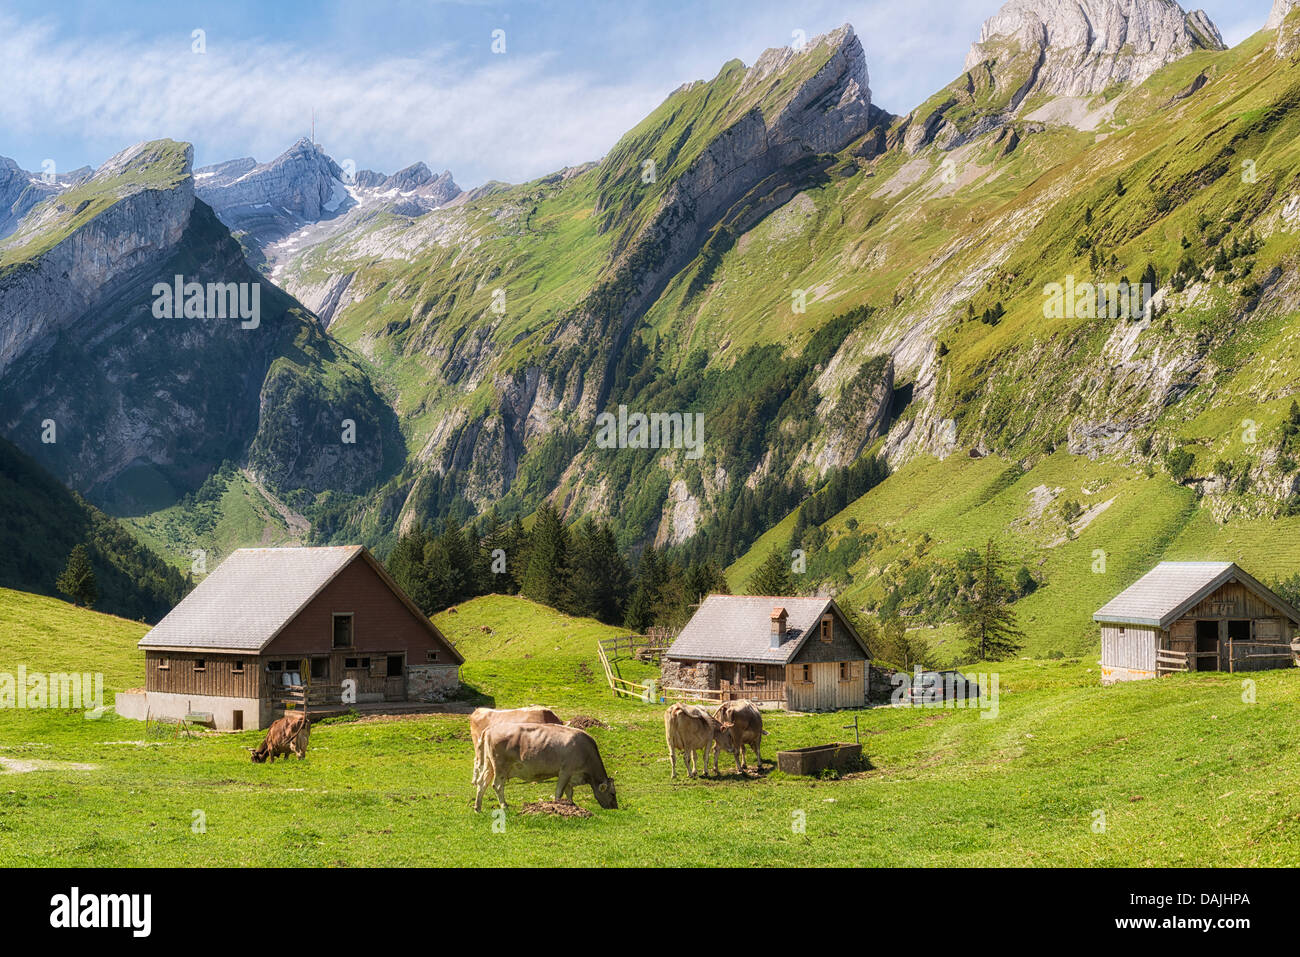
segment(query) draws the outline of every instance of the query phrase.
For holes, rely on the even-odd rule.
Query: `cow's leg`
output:
[[[692,747],[687,749],[688,758],[687,759],[689,765],[688,776],[690,778],[694,778],[697,776],[696,755],[696,749]]]
[[[566,789],[570,794],[572,790],[570,783],[571,775],[561,773],[557,778],[557,782],[555,794],[555,802],[558,803],[562,801],[565,795]]]
[[[676,779],[676,750],[670,745],[671,778]]]
[[[498,799],[499,805],[503,810],[507,807],[504,796],[505,784],[505,779],[497,779],[494,783],[494,789]]]
[[[756,769],[761,772],[762,765],[762,761],[760,749],[760,742],[756,739],[751,746],[754,752],[756,760]]]

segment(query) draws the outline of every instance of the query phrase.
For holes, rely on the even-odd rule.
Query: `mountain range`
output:
[[[1091,519],[1164,488],[1189,501],[1155,539],[1125,553],[1122,568],[1163,554],[1194,526],[1201,542],[1227,543],[1242,524],[1300,513],[1300,445],[1289,425],[1300,305],[1294,232],[1300,225],[1300,4],[1278,0],[1263,30],[1229,50],[1209,17],[1168,0],[1010,0],[985,23],[957,77],[922,104],[898,113],[873,101],[864,49],[850,25],[681,86],[600,158],[521,184],[490,183],[468,192],[420,162],[392,175],[354,169],[306,138],[268,164],[243,158],[195,170],[188,146],[165,140],[130,147],[98,168],[48,182],[0,159],[0,434],[177,563],[193,549],[288,541],[363,541],[383,551],[411,525],[487,512],[527,515],[548,499],[568,517],[604,516],[629,550],[653,543],[740,566],[790,533],[802,502],[867,459],[887,461],[902,489],[914,471],[942,467],[954,486],[994,462],[985,491],[876,554],[856,553],[822,583],[874,604],[921,563],[922,536],[966,546],[978,513],[1012,486],[1025,498],[995,523],[1048,578],[1088,525],[1045,518],[1068,499]],[[597,416],[618,409],[702,414],[706,436],[699,458],[678,449],[605,448],[595,439]],[[160,319],[157,288],[175,278],[262,288],[257,327],[235,318]],[[805,542],[830,551],[856,531],[839,514],[819,523]],[[1150,287],[1135,314],[1107,314],[1105,288]],[[1085,290],[1060,315],[1044,309],[1050,287]],[[206,483],[212,505],[198,523],[183,503]],[[1085,477],[1067,489],[1060,460]]]

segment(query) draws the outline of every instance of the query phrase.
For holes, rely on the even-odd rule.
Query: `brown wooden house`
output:
[[[745,698],[794,710],[810,711],[865,707],[870,656],[866,646],[832,598],[709,595],[664,655],[662,687],[715,693],[701,696],[716,700]]]
[[[1177,671],[1249,671],[1292,666],[1291,643],[1300,624],[1300,611],[1231,562],[1163,562],[1095,613],[1094,620],[1101,624],[1101,679],[1104,684],[1147,678]]]
[[[138,643],[145,654],[146,680],[144,691],[117,695],[117,712],[125,716],[178,719],[197,712],[209,717],[217,729],[264,728],[283,712],[286,702],[322,709],[386,702],[437,700],[458,688],[461,656],[363,546],[240,549],[227,558]]]

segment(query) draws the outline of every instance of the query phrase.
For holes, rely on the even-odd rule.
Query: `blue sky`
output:
[[[854,24],[867,54],[874,103],[903,113],[956,76],[983,20],[997,10],[999,0],[809,0],[795,4],[760,0],[495,3],[400,0],[313,2],[231,0],[209,3],[71,0],[0,0],[0,153],[38,171],[48,158],[61,170],[97,164],[132,142],[164,136],[194,142],[198,165],[246,155],[268,160],[309,131],[312,109],[316,109],[317,137],[336,159],[389,172],[421,159],[436,169],[450,168],[463,187],[493,179],[520,181],[602,155],[619,137],[683,81],[711,77],[731,57],[752,63],[765,47],[788,44],[795,29],[812,36],[847,22]],[[1231,45],[1263,26],[1272,0],[1200,0]],[[492,53],[494,30],[504,30],[505,53]],[[205,53],[193,53],[193,31],[204,30]]]

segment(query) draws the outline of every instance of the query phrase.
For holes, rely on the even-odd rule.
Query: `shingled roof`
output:
[[[1232,562],[1162,562],[1094,614],[1094,621],[1155,626],[1164,629],[1181,617],[1192,607],[1229,582],[1237,582],[1286,615],[1292,621],[1300,625],[1300,612]]]
[[[235,551],[189,593],[170,613],[139,641],[139,648],[202,649],[259,652],[353,561],[364,559],[412,613],[438,635],[438,631],[362,545],[322,547],[247,548]]]
[[[703,602],[665,654],[670,659],[694,661],[719,661],[770,664],[788,664],[796,655],[821,618],[835,603],[830,597],[806,598],[790,597],[709,595]],[[771,623],[776,608],[783,608],[787,614],[786,635],[779,648],[770,647]],[[841,618],[866,654],[866,646],[841,613]]]

